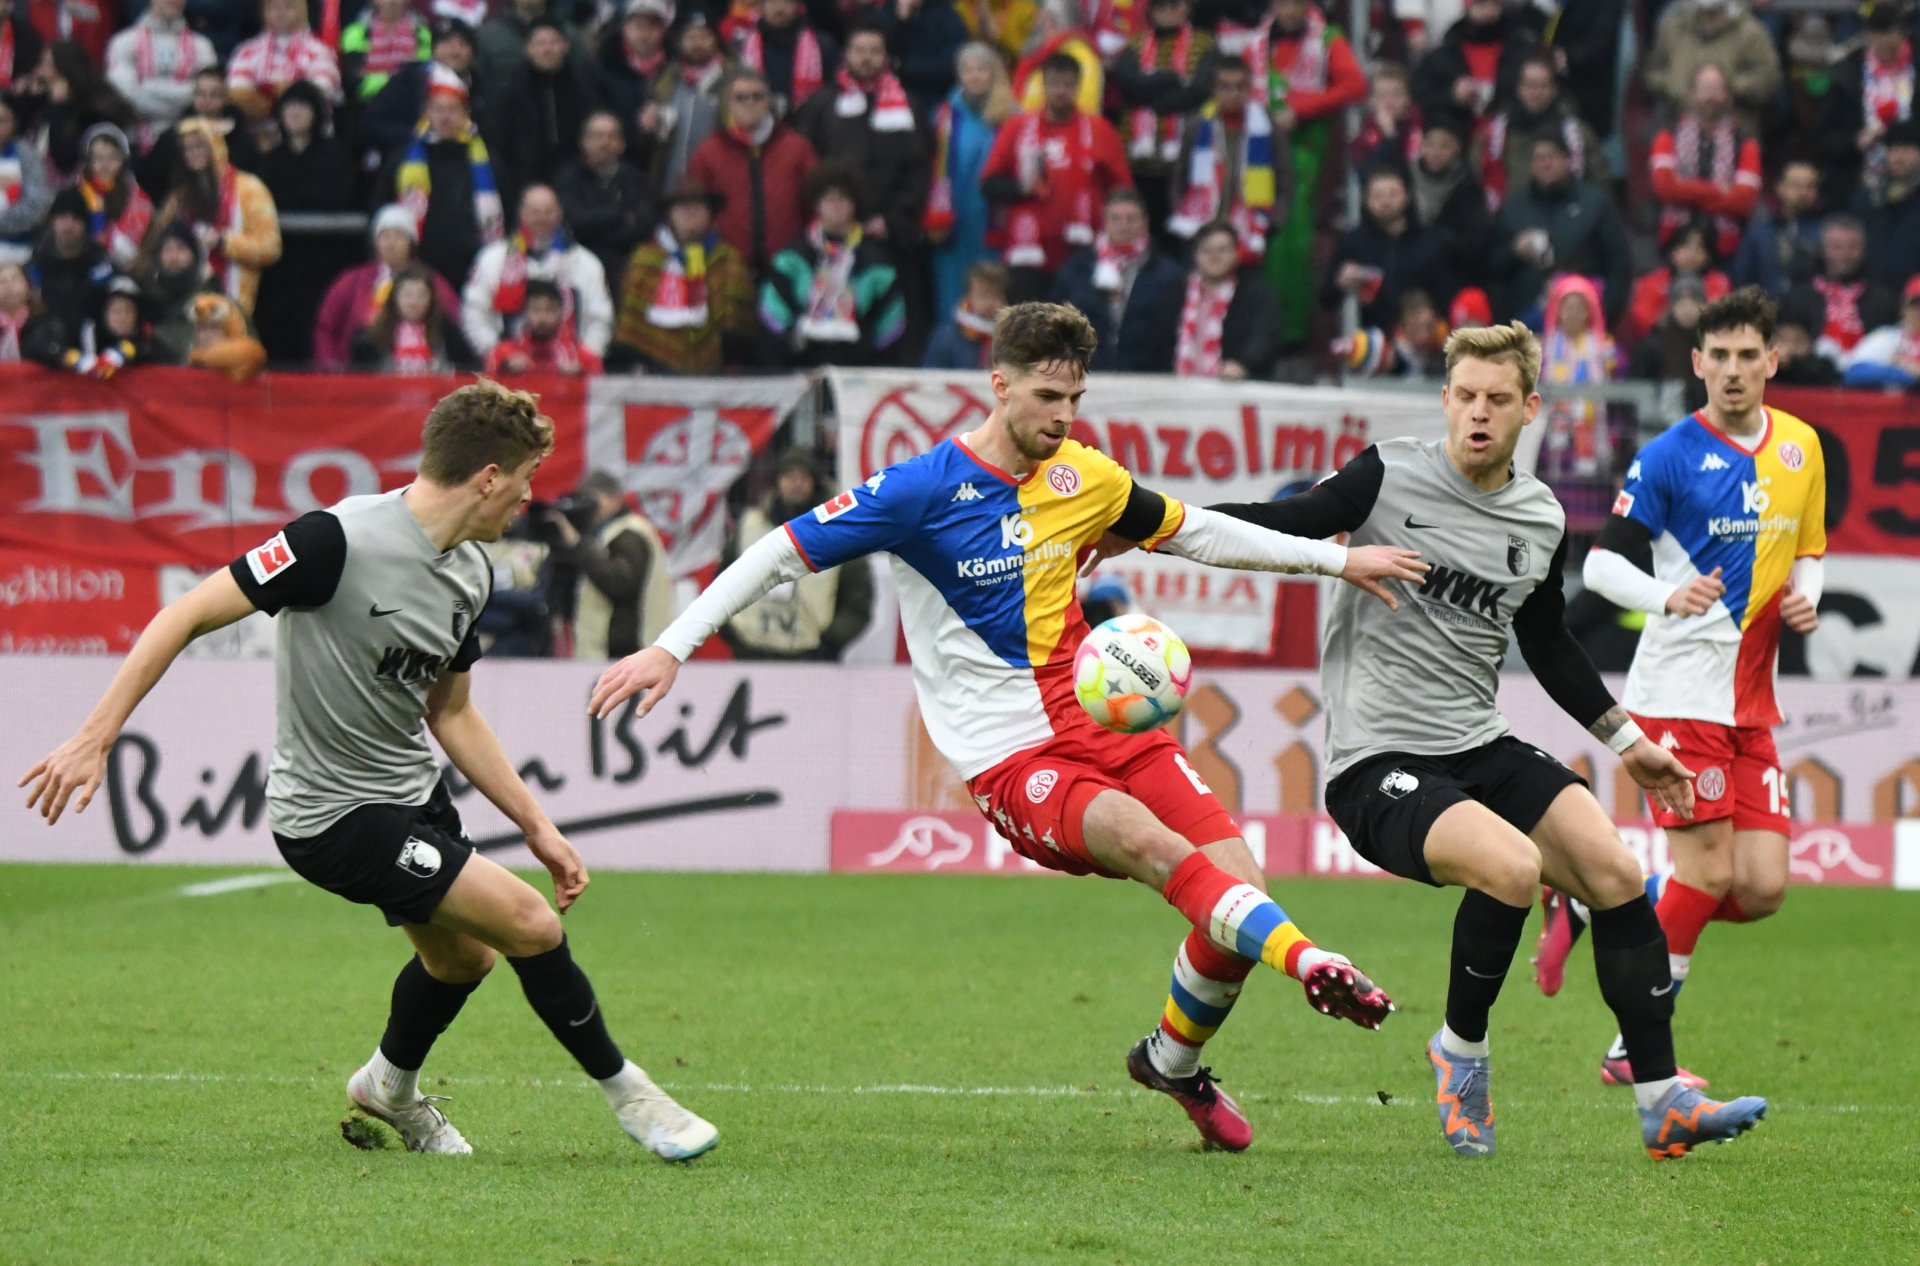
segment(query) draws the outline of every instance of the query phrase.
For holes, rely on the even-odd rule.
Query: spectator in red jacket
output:
[[[1743,130],[1735,116],[1726,74],[1717,64],[1701,64],[1693,78],[1689,110],[1670,128],[1656,136],[1651,155],[1652,188],[1661,202],[1660,240],[1663,247],[1693,215],[1711,216],[1716,235],[1715,252],[1722,259],[1733,258],[1747,223],[1758,204],[1762,185],[1759,142]]]
[[[764,278],[771,259],[806,228],[805,183],[819,162],[813,146],[790,126],[774,118],[769,81],[762,71],[744,67],[733,72],[721,89],[722,125],[696,148],[688,165],[688,177],[724,199],[715,224],[718,234],[745,260],[756,284]]]
[[[557,373],[570,376],[601,373],[603,361],[590,349],[580,344],[571,328],[559,288],[551,281],[529,280],[521,328],[515,336],[497,343],[487,359],[488,374]]]
[[[1041,298],[1050,290],[1052,278],[1072,252],[1093,244],[1097,219],[1111,191],[1132,186],[1131,171],[1118,133],[1105,119],[1082,111],[1076,101],[1082,74],[1080,64],[1069,54],[1055,53],[1041,65],[1044,104],[1040,111],[1018,113],[1002,125],[980,175],[986,199],[1005,209],[1004,226],[989,238],[990,244],[1003,249],[1010,272],[1009,301],[1015,303]]]
[[[1622,350],[1630,354],[1668,311],[1673,285],[1689,279],[1700,283],[1706,302],[1713,302],[1731,291],[1732,285],[1714,253],[1714,228],[1708,221],[1697,217],[1684,225],[1667,241],[1665,266],[1637,278],[1627,312],[1615,331]]]

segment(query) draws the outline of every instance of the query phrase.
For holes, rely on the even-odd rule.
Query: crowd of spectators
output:
[[[1753,283],[1778,298],[1794,381],[1908,387],[1920,384],[1920,118],[1914,115],[1916,15],[1897,0],[1772,7],[1732,0],[1370,0],[1365,39],[1349,39],[1343,0],[813,0],[334,0],[316,12],[295,0],[0,0],[0,360],[27,359],[102,377],[139,360],[203,364],[239,378],[273,362],[336,369],[691,373],[849,364],[979,366],[999,306],[1041,296],[1076,303],[1101,331],[1100,369],[1231,378],[1306,377],[1334,365],[1359,373],[1429,375],[1447,330],[1464,322],[1525,319],[1546,337],[1548,382],[1688,381],[1686,347],[1701,303]],[[367,219],[367,239],[342,261],[281,224],[348,211]]]

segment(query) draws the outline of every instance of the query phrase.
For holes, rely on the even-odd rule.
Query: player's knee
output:
[[[1597,909],[1613,909],[1644,894],[1645,880],[1638,861],[1623,847],[1607,850],[1605,855],[1582,867],[1582,876],[1589,890],[1588,903]]]
[[[1539,853],[1533,847],[1516,845],[1489,851],[1479,866],[1479,873],[1473,886],[1508,905],[1530,907],[1539,889],[1541,881],[1541,867]]]
[[[449,984],[464,984],[477,982],[485,977],[494,966],[497,957],[494,950],[485,945],[470,940],[465,944],[434,951],[430,957],[423,953],[423,962],[429,974],[436,979]]]
[[[1778,912],[1784,903],[1787,889],[1784,881],[1748,879],[1730,888],[1730,893],[1744,918],[1749,921],[1764,919]]]
[[[501,933],[501,949],[511,957],[522,958],[544,953],[557,947],[564,937],[558,915],[537,893],[529,888],[527,899],[517,904]]]

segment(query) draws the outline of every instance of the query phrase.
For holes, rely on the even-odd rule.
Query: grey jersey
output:
[[[268,784],[269,820],[276,834],[298,839],[315,836],[356,806],[371,803],[419,804],[427,799],[439,776],[424,726],[428,692],[444,671],[466,671],[481,654],[473,626],[491,591],[491,566],[480,544],[468,542],[443,552],[435,547],[398,492],[349,498],[326,511],[306,515],[229,567],[253,604],[277,618],[277,733]]]

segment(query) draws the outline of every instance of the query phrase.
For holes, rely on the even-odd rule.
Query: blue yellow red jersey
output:
[[[971,778],[1016,752],[1042,744],[1069,726],[1091,725],[1072,694],[1071,659],[1088,630],[1076,597],[1077,559],[1118,521],[1134,490],[1131,474],[1102,453],[1069,439],[1033,472],[1019,479],[981,460],[958,440],[949,440],[910,460],[889,467],[785,525],[808,566],[817,572],[877,551],[889,553],[922,716],[935,745],[964,778]],[[1168,497],[1163,521],[1143,543],[1151,549],[1178,530],[1186,510]]]
[[[1650,615],[1630,671],[1623,703],[1636,715],[1691,719],[1741,726],[1772,726],[1781,720],[1774,691],[1780,624],[1779,605],[1795,559],[1825,554],[1825,461],[1816,431],[1798,417],[1768,409],[1758,445],[1750,452],[1697,413],[1679,422],[1639,451],[1613,509],[1652,533],[1654,576],[1677,587],[1718,568],[1727,590],[1714,608],[1701,617]]]

